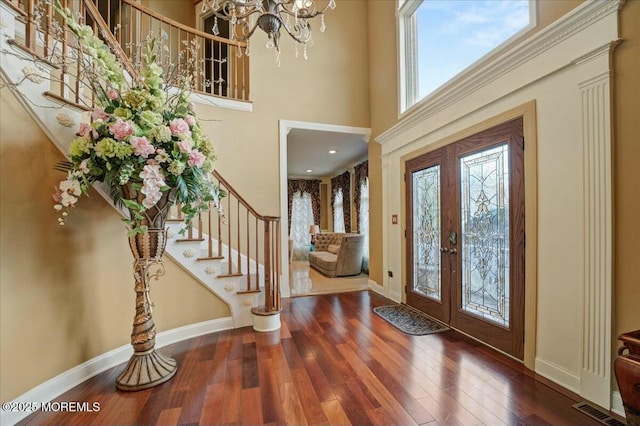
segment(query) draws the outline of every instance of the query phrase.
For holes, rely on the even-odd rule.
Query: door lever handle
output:
[[[449,242],[453,245],[457,245],[457,234],[455,231],[451,231],[453,232],[450,232],[449,237],[448,236]]]
[[[445,247],[441,247],[440,250],[442,253],[446,253],[445,254],[449,252],[449,249]]]
[[[450,254],[457,254],[457,249],[455,248],[453,248],[449,250]]]

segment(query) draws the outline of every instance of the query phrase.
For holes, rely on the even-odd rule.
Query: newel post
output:
[[[280,319],[280,303],[279,278],[278,269],[274,267],[273,260],[278,258],[277,253],[279,246],[275,240],[280,236],[277,232],[272,233],[271,227],[278,223],[279,219],[271,217],[264,217],[264,305],[252,309],[253,321],[253,327],[255,331],[266,332],[278,330],[281,326]]]

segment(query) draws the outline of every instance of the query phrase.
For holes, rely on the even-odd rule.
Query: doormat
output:
[[[398,304],[400,305],[389,305],[372,308],[375,313],[397,328],[405,333],[413,335],[424,335],[442,332],[449,330],[449,327],[435,320],[423,313],[407,306]]]

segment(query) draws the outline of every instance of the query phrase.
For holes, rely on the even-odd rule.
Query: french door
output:
[[[522,119],[518,118],[410,160],[405,163],[407,188],[407,303],[447,324],[519,359],[523,359],[524,323],[524,189]]]

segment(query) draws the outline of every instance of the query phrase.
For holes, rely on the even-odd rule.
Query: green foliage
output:
[[[72,11],[62,8],[58,0],[55,7],[63,15],[66,25],[76,37],[98,72],[87,74],[99,105],[91,111],[91,122],[82,125],[70,148],[71,170],[54,197],[57,203],[55,209],[62,212],[61,223],[82,194],[87,194],[88,186],[96,182],[103,182],[109,189],[111,197],[116,205],[127,207],[132,217],[125,220],[133,234],[147,231],[141,222],[147,209],[154,208],[162,193],[175,188],[177,202],[181,204],[187,222],[200,212],[208,208],[208,202],[216,202],[224,195],[212,182],[213,163],[216,159],[211,144],[196,118],[193,106],[189,101],[189,76],[183,75],[177,79],[177,93],[169,94],[162,67],[157,63],[159,44],[155,37],[148,37],[142,48],[142,62],[139,76],[129,82],[125,79],[122,65],[90,27],[75,22]],[[123,199],[122,185],[131,185],[142,197],[137,201]]]

